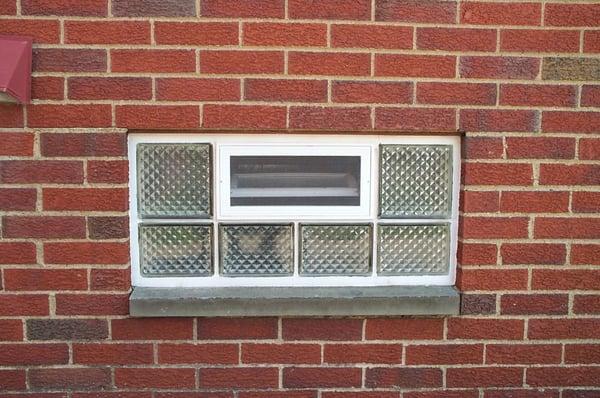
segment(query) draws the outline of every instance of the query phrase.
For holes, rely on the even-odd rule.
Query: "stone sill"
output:
[[[386,286],[382,287],[265,287],[203,288],[163,288],[135,287],[130,297],[130,315],[134,317],[187,317],[191,316],[210,317],[273,316],[389,316],[412,315],[459,315],[460,297],[459,292],[452,286]]]

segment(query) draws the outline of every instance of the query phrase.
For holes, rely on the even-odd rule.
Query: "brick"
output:
[[[583,41],[583,49],[585,53],[600,53],[600,31],[585,31]]]
[[[0,181],[3,183],[81,183],[83,180],[82,162],[76,161],[50,161],[9,160],[0,162]]]
[[[48,290],[86,290],[88,286],[87,279],[87,271],[82,269],[4,269],[5,289],[8,290],[25,291]]]
[[[287,112],[285,107],[281,106],[261,106],[231,105],[212,105],[208,104],[203,106],[203,127],[212,128],[245,128],[249,129],[272,128],[285,128],[286,124]]]
[[[540,67],[540,59],[523,57],[491,56],[463,56],[460,58],[459,71],[460,77],[467,78],[500,79],[514,79],[533,80],[538,76]]]
[[[116,77],[105,78],[103,77],[72,77],[68,79],[68,96],[70,99],[83,100],[103,100],[107,99],[120,100],[148,100],[152,98],[152,81],[150,78]]]
[[[600,296],[596,295],[574,295],[573,312],[576,314],[600,314]]]
[[[243,339],[273,339],[277,337],[277,331],[278,327],[276,318],[203,318],[198,321],[198,339],[236,340]]]
[[[571,4],[567,3],[563,4],[553,4],[551,3],[546,5],[545,12],[544,24],[552,26],[566,26],[570,27],[579,26],[586,26],[595,27],[599,26],[600,14],[600,5],[596,4]]]
[[[460,390],[431,391],[427,392],[408,392],[404,393],[403,397],[406,398],[479,398],[479,392],[476,390],[468,390],[462,389]],[[510,397],[513,398],[518,398],[516,397]]]
[[[210,389],[225,389],[229,388],[242,389],[254,389],[258,388],[267,389],[277,388],[279,384],[278,368],[262,368],[206,368],[200,369],[200,387]],[[284,386],[287,388],[284,375]]]
[[[397,26],[367,25],[349,25],[337,24],[331,26],[331,42],[333,47],[350,48],[369,48],[392,49],[412,49],[413,45],[413,29],[409,27]]]
[[[115,391],[113,392],[76,392],[72,394],[72,398],[151,398],[153,394],[149,391],[145,392],[138,391],[134,392],[129,392]],[[161,394],[157,394],[157,397],[162,395]],[[167,394],[170,398],[171,397],[168,392]],[[168,398],[163,395],[162,398]]]
[[[588,80],[595,81],[600,78],[600,59],[586,58],[551,57],[550,57],[548,58],[544,58],[542,68],[542,78],[545,80],[564,80],[568,81],[579,80]]]
[[[371,1],[367,0],[332,0],[325,2],[316,2],[313,0],[288,0],[288,13],[290,18],[295,19],[324,19],[328,20],[332,19],[337,20],[370,20],[371,16]]]
[[[325,24],[309,23],[272,23],[262,22],[260,23],[246,23],[243,27],[243,44],[257,46],[278,46],[291,47],[298,46],[307,47],[312,46],[319,47],[323,47],[327,45],[327,27]]]
[[[452,24],[456,23],[457,5],[455,1],[442,1],[434,0],[425,2],[417,0],[398,1],[394,0],[376,0],[375,5],[375,17],[376,21],[400,22],[425,23],[433,23]]]
[[[448,320],[448,326],[447,339],[454,339],[479,340],[519,340],[523,338],[524,324],[523,320],[491,319],[459,318],[452,318]]]
[[[112,124],[111,106],[108,104],[78,105],[64,104],[60,105],[48,104],[37,104],[28,106],[28,127],[53,127],[57,128],[74,127],[110,127]]]
[[[193,0],[112,0],[112,12],[113,16],[122,17],[196,17],[196,2]]]
[[[568,389],[563,389],[563,398],[597,398],[598,396],[598,390],[596,389],[592,389],[586,390],[578,389],[574,390]]]
[[[569,192],[555,192],[551,191],[547,192],[537,191],[533,192],[521,191],[506,191],[502,193],[500,205],[500,210],[504,212],[537,213],[564,212],[568,212]]]
[[[110,369],[106,368],[39,368],[28,370],[28,378],[29,386],[34,389],[47,389],[51,390],[62,389],[76,390],[87,389],[103,389],[111,387],[111,374]]]
[[[375,128],[382,129],[390,129],[403,131],[428,132],[452,132],[456,131],[456,113],[454,109],[442,108],[377,108],[375,114]]]
[[[403,362],[402,357],[402,344],[326,344],[324,347],[324,356],[323,363],[348,364],[362,363],[381,364],[400,364]]]
[[[184,45],[237,45],[239,41],[238,23],[196,22],[155,22],[154,35],[157,44]]]
[[[600,345],[594,344],[569,344],[565,346],[565,363],[595,364],[600,363]]]
[[[199,363],[206,364],[237,364],[239,360],[239,352],[237,344],[160,344],[158,347],[158,362],[162,364],[195,364]]]
[[[495,364],[549,364],[561,362],[561,345],[557,344],[548,345],[536,344],[488,344],[486,348],[486,363]]]
[[[454,388],[458,387],[463,388],[500,387],[520,387],[523,383],[523,368],[480,367],[476,368],[449,368],[446,375],[448,387]]]
[[[323,391],[321,395],[324,398],[398,398],[398,392],[382,391],[381,390],[376,392],[363,391],[351,392],[327,392]]]
[[[196,72],[196,53],[192,50],[146,50],[111,50],[110,54],[111,60],[111,68],[112,72],[138,73],[143,72],[159,73]]]
[[[575,155],[575,140],[571,138],[545,137],[506,137],[507,153],[507,157],[515,159],[573,159]]]
[[[31,88],[31,93],[32,99],[60,100],[64,99],[64,79],[60,77],[38,76],[40,77],[32,77]]]
[[[545,185],[600,185],[600,166],[596,165],[584,164],[564,165],[566,164],[540,164],[540,184]]]
[[[87,221],[88,225],[89,239],[118,239],[127,238],[129,235],[129,230],[128,217],[88,217]]]
[[[193,320],[190,318],[131,318],[127,319],[112,319],[111,324],[112,336],[114,340],[179,340],[192,339],[193,333]]]
[[[85,217],[59,217],[43,216],[29,217],[15,216],[13,217],[4,217],[2,221],[3,237],[8,238],[41,238],[45,239],[58,238],[86,238]]]
[[[576,105],[576,90],[574,86],[567,85],[511,84],[500,84],[500,97],[499,101],[501,105],[526,106],[573,107]]]
[[[18,105],[8,104],[0,104],[0,127],[18,128],[24,126],[24,120],[23,107]]]
[[[37,264],[36,255],[36,249],[34,244],[30,242],[0,242],[0,264]]]
[[[107,56],[105,50],[93,49],[76,49],[54,48],[37,48],[33,50],[33,71],[40,72],[107,72]]]
[[[106,161],[96,161],[90,160],[87,164],[87,181],[93,183],[128,183],[128,163],[126,160]]]
[[[285,9],[284,0],[243,0],[233,3],[228,0],[206,0],[201,3],[201,15],[207,17],[236,18],[285,18]]]
[[[567,133],[586,133],[593,134],[600,130],[600,112],[578,112],[556,111],[544,111],[542,119],[542,132]]]
[[[156,97],[158,100],[173,101],[240,101],[240,81],[236,79],[173,78],[156,79]]]
[[[124,156],[126,153],[126,135],[122,134],[102,133],[103,134],[87,133],[40,133],[40,146],[42,155],[46,157],[66,157],[89,156]]]
[[[291,107],[289,111],[289,127],[300,129],[317,129],[321,128],[334,129],[369,129],[371,126],[371,110],[367,107],[346,108],[306,107]]]
[[[366,369],[365,386],[371,388],[383,388],[388,387],[412,389],[419,388],[434,388],[442,386],[442,373],[441,369],[427,368],[414,368],[404,367],[402,368],[370,368]]]
[[[487,315],[496,313],[496,295],[490,294],[461,294],[461,307],[460,311],[461,315]]]
[[[9,294],[3,293],[0,297],[2,298],[0,301],[0,316],[44,316],[49,314],[49,306],[48,295],[36,294],[35,295],[29,294]]]
[[[463,269],[458,280],[458,284],[464,291],[471,290],[495,291],[502,290],[525,290],[527,286],[528,275],[527,270],[493,270]]]
[[[571,258],[571,263],[578,265],[600,265],[600,246],[596,245],[585,245],[572,245]]]
[[[43,206],[44,210],[73,211],[126,211],[128,208],[128,193],[127,189],[115,188],[47,188],[43,190]]]
[[[581,107],[600,107],[600,85],[583,85],[581,93]],[[600,41],[600,35],[599,38]]]
[[[600,334],[600,319],[529,319],[528,338],[530,339],[597,339]]]
[[[91,290],[102,291],[110,290],[111,291],[118,290],[125,291],[129,291],[130,287],[130,269],[92,269],[90,273],[90,285]]]
[[[200,71],[204,74],[268,74],[283,73],[284,69],[284,54],[280,51],[247,51],[224,50],[222,51],[200,51]]]
[[[317,398],[317,392],[309,390],[301,390],[297,391],[291,390],[285,390],[284,392],[278,391],[265,391],[253,392],[249,391],[245,392],[239,392],[239,398]],[[328,398],[334,398],[334,397],[327,395]],[[324,394],[323,397],[327,397]],[[345,398],[351,398],[350,396]]]
[[[500,48],[502,51],[521,52],[537,52],[560,53],[570,52],[579,53],[579,32],[570,30],[520,30],[501,30],[500,37]]]
[[[59,21],[53,20],[33,20],[17,19],[13,20],[9,19],[4,19],[0,28],[0,34],[6,35],[25,36],[32,38],[35,43],[56,44],[60,42],[60,26]]]
[[[17,11],[16,0],[8,0],[6,1],[1,3],[0,6],[0,15],[16,15]]]
[[[374,66],[375,72],[375,76],[423,77],[428,77],[451,78],[455,77],[456,71],[456,57],[452,56],[424,55],[384,54],[376,54]]]
[[[462,51],[474,51],[493,52],[496,48],[497,35],[496,30],[490,29],[454,28],[428,28],[423,27],[416,30],[417,38],[416,45],[418,49],[429,50]]]
[[[509,110],[487,109],[460,109],[460,126],[461,130],[477,132],[530,132],[535,131],[538,118],[538,112],[530,110]]]
[[[123,105],[116,107],[116,125],[122,127],[128,128],[149,129],[157,129],[165,127],[186,129],[197,128],[200,124],[200,111],[198,106],[192,105],[171,106],[163,105],[158,106],[150,105]]]
[[[506,294],[501,296],[501,313],[511,315],[533,315],[537,314],[558,315],[567,314],[568,310],[568,296],[564,294],[563,295],[555,294]]]
[[[535,220],[534,234],[535,238],[552,238],[557,239],[561,238],[580,239],[595,239],[600,238],[600,218],[544,218],[540,217]]]
[[[494,186],[501,185],[511,185],[528,186],[533,184],[533,172],[531,164],[521,163],[465,163],[462,170],[464,183],[467,185],[490,185]]]
[[[364,81],[360,82],[352,81],[334,81],[332,84],[332,101],[339,103],[383,103],[388,104],[411,103],[413,95],[413,85],[408,82],[380,82]]]
[[[544,367],[527,369],[527,384],[533,386],[582,386],[586,387],[593,386],[600,386],[600,367],[588,367],[580,366],[575,368],[555,367]]]
[[[73,344],[73,361],[75,364],[94,365],[121,365],[150,364],[153,362],[153,348],[151,344]]]
[[[6,370],[0,369],[0,389],[8,391],[9,390],[26,390],[26,373],[25,369],[19,370]]]
[[[467,136],[463,138],[462,147],[463,159],[499,159],[503,157],[504,149],[503,138],[491,137]]]
[[[44,243],[44,258],[47,264],[122,264],[128,263],[129,259],[129,245],[125,243],[80,242],[58,243]]]
[[[0,342],[11,341],[19,341],[23,340],[23,322],[19,319],[10,320],[12,319],[8,319],[4,320],[0,320]]]
[[[455,344],[444,344],[442,345],[410,345],[406,347],[406,364],[411,365],[435,365],[458,364],[483,364],[483,344],[465,344],[461,345]]]
[[[5,366],[14,366],[23,365],[27,366],[44,365],[52,365],[67,364],[69,360],[69,349],[67,344],[2,344],[0,347],[0,365]]]
[[[528,218],[524,217],[465,217],[462,221],[462,234],[463,238],[482,239],[503,238],[507,239],[514,238],[526,238],[528,235]]]
[[[437,319],[401,318],[375,318],[368,319],[365,331],[366,339],[369,340],[438,340],[443,338],[443,319]]]
[[[283,371],[283,388],[342,388],[361,387],[361,369],[357,368],[342,368],[320,367],[308,367],[304,368],[285,368]]]
[[[0,133],[0,138],[3,144],[0,148],[0,156],[33,156],[34,135],[29,133],[12,133],[6,132],[4,133]]]
[[[151,44],[151,34],[150,23],[146,21],[65,21],[65,43],[82,44]]]
[[[542,6],[539,4],[523,2],[523,3],[516,2],[506,3],[487,3],[466,1],[461,3],[460,16],[461,23],[481,25],[534,25],[538,26],[541,24]]]
[[[260,79],[246,79],[244,87],[244,99],[256,101],[283,102],[327,102],[327,81],[323,80],[306,80]]]
[[[467,243],[461,242],[459,246],[458,257],[459,263],[462,265],[493,265],[497,263],[497,248],[496,244]]]
[[[252,364],[321,364],[321,346],[317,344],[242,344],[241,362]],[[234,361],[237,362],[237,354]]]
[[[67,16],[85,16],[90,17],[92,16],[103,17],[107,16],[108,10],[107,0],[91,0],[83,2],[76,0],[21,0],[21,10],[24,15],[35,15],[42,16],[46,15]]]
[[[108,325],[106,320],[94,319],[28,319],[26,322],[28,339],[33,340],[62,340],[66,341],[73,340],[93,340],[106,339],[108,336]]]
[[[562,244],[525,243],[517,243],[513,244],[503,243],[501,249],[502,263],[513,265],[519,264],[564,265],[566,257],[566,247]]]
[[[116,295],[118,294],[102,295],[74,294],[57,294],[55,298],[56,302],[56,315],[129,315],[129,294]]]
[[[282,324],[282,336],[284,340],[325,340],[348,341],[361,340],[362,336],[363,321],[359,319],[283,319]]]
[[[369,54],[363,53],[339,53],[295,52],[288,53],[288,73],[302,75],[323,75],[346,76],[368,76],[370,72],[371,63]]]
[[[195,369],[189,368],[166,368],[119,368],[115,369],[115,386],[122,388],[141,388],[164,389],[189,389],[195,387]]]
[[[492,105],[496,105],[496,84],[452,83],[424,82],[419,82],[417,85],[417,102],[425,104],[434,104],[447,105],[451,104]]]
[[[596,270],[549,270],[541,269],[532,271],[532,288],[536,290],[598,290],[600,286],[600,272]]]

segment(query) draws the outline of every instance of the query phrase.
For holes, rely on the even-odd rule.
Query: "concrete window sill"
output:
[[[454,287],[444,286],[388,286],[386,287],[338,287],[250,288],[246,287],[234,288],[161,288],[135,287],[130,297],[130,315],[136,317],[178,317],[199,316],[203,317],[252,316],[388,316],[411,315],[459,315],[460,298],[458,292]]]

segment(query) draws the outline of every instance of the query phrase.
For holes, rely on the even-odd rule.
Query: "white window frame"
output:
[[[128,135],[130,210],[130,238],[132,285],[144,287],[292,287],[315,286],[327,287],[342,286],[355,287],[378,286],[451,286],[455,284],[458,228],[458,202],[460,186],[460,136],[375,135],[255,134],[153,133],[136,132]],[[294,232],[294,274],[290,276],[227,277],[218,275],[219,265],[219,249],[213,245],[213,276],[143,277],[140,271],[139,244],[139,225],[182,224],[213,224],[213,241],[218,242],[218,224],[256,224],[293,223]],[[258,206],[229,206],[223,191],[228,192],[229,168],[228,160],[230,155],[275,154],[287,155],[305,154],[312,155],[350,155],[359,154],[361,158],[361,206],[327,206],[327,211],[319,210],[317,206],[265,206],[269,210],[260,210]],[[211,143],[213,164],[212,182],[213,200],[212,218],[207,219],[157,218],[141,220],[137,207],[137,145],[143,143]],[[379,144],[426,145],[450,145],[452,149],[452,204],[450,216],[442,219],[404,218],[378,218],[379,170]],[[300,223],[309,224],[372,224],[372,273],[367,276],[302,276],[298,275],[299,263],[299,237],[297,232]],[[422,275],[388,276],[377,275],[377,224],[436,224],[449,223],[450,233],[450,246],[449,273],[442,275]],[[253,207],[250,214],[247,207]],[[247,209],[234,210],[238,207]]]

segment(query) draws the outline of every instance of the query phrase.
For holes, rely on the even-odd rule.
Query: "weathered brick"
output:
[[[573,312],[576,314],[600,314],[600,295],[575,295],[573,305]]]
[[[568,218],[564,217],[558,218],[552,218],[540,217],[535,219],[534,238],[553,238],[557,239],[561,238],[580,239],[595,239],[600,238],[600,218]]]
[[[509,290],[523,290],[527,288],[528,276],[527,270],[507,270],[503,269],[499,270],[485,269],[462,269],[457,278],[457,284],[463,291],[474,290],[490,291]]]
[[[522,339],[524,331],[524,322],[520,320],[486,319],[466,318],[452,318],[448,320],[448,339],[487,340],[517,340]]]
[[[118,77],[103,78],[95,77],[72,77],[68,79],[68,98],[78,100],[102,100],[106,99],[121,100],[148,100],[152,98],[152,80],[148,78]]]
[[[457,364],[483,364],[483,344],[444,344],[442,345],[410,345],[406,347],[406,363],[409,365],[434,365]]]
[[[578,265],[600,265],[600,245],[588,244],[590,245],[583,244],[578,245],[572,245],[571,258],[571,263]]]
[[[112,0],[112,15],[120,17],[196,17],[196,2],[193,0]]]
[[[40,294],[8,294],[4,293],[1,295],[0,306],[0,316],[44,316],[49,314],[49,304],[48,295]]]
[[[495,364],[549,364],[561,362],[561,345],[557,344],[546,345],[538,344],[489,344],[486,348],[486,363]]]
[[[573,289],[582,290],[598,290],[600,285],[600,280],[598,279],[600,272],[596,270],[577,270],[573,269],[565,270],[556,270],[541,269],[532,271],[532,288],[536,290],[569,290]]]
[[[529,107],[534,106],[567,107],[574,107],[576,104],[576,86],[566,85],[514,84],[500,84],[500,97],[499,101],[501,105],[525,106]]]
[[[94,365],[121,365],[150,364],[153,362],[153,348],[151,344],[87,344],[73,344],[73,361],[75,364]]]
[[[461,315],[487,315],[496,313],[496,295],[490,294],[461,294],[461,307],[460,311]]]
[[[429,368],[417,368],[403,367],[401,368],[369,368],[366,370],[365,383],[366,387],[375,388],[389,387],[410,389],[421,388],[438,388],[442,386],[442,373],[441,369]]]
[[[565,363],[600,363],[600,345],[594,344],[569,344],[565,346]]]
[[[17,5],[16,7],[17,0],[8,0],[1,3],[0,4],[0,15],[16,15],[17,11]]]
[[[64,82],[64,78],[60,77],[38,76],[33,76],[31,84],[31,93],[32,99],[63,100],[65,95]]]
[[[91,105],[77,104],[64,104],[60,105],[50,104],[37,104],[28,106],[28,125],[31,127],[52,127],[56,128],[75,127],[110,127],[112,123],[111,105],[107,104],[95,104]]]
[[[584,38],[583,49],[585,53],[600,53],[600,31],[596,30],[590,31],[584,31]]]
[[[529,319],[528,337],[535,340],[542,339],[598,339],[600,335],[600,319]]]
[[[462,23],[482,25],[541,25],[542,5],[528,2],[519,2],[503,3],[466,1],[461,3],[460,14],[460,19]]]
[[[371,48],[394,49],[412,49],[413,45],[413,29],[409,27],[395,26],[365,25],[347,25],[337,24],[331,26],[331,42],[333,47],[350,48]]]
[[[105,295],[71,294],[57,294],[55,298],[56,302],[56,315],[129,315],[129,294],[123,294],[119,295],[115,294]]]
[[[493,52],[496,48],[497,35],[496,30],[490,29],[450,28],[417,28],[417,36],[416,45],[418,49],[431,50],[458,51],[470,51]]]
[[[29,217],[15,216],[13,217],[4,217],[2,221],[3,236],[7,238],[44,238],[48,239],[55,238],[86,238],[85,217],[67,217],[35,216]]]
[[[295,319],[284,319],[282,322],[282,335],[284,340],[336,340],[343,341],[360,340],[362,335],[363,321],[358,319]]]
[[[116,125],[122,127],[128,128],[151,129],[158,129],[168,125],[172,128],[177,128],[188,129],[200,127],[200,110],[198,106],[192,105],[123,105],[116,107]]]
[[[371,14],[371,0],[330,0],[326,2],[316,2],[312,0],[288,0],[288,13],[290,18],[295,19],[325,19],[348,20],[370,20]]]
[[[69,360],[69,349],[67,344],[2,344],[0,347],[0,365],[5,366],[10,366],[23,365],[27,366],[36,365],[52,365],[67,364]]]
[[[532,185],[533,179],[533,172],[531,164],[523,163],[464,163],[462,170],[464,183],[468,185],[514,185],[525,186]]]
[[[571,165],[559,164],[540,164],[540,184],[545,185],[600,185],[600,165],[586,164],[575,164]]]
[[[88,0],[84,2],[76,0],[21,0],[21,10],[24,15],[36,15],[43,16],[47,15],[66,16],[81,16],[90,17],[94,16],[99,17],[107,16],[108,8],[108,0]]]
[[[327,99],[327,82],[324,80],[298,80],[268,79],[246,79],[244,87],[244,96],[246,100],[277,102],[281,101],[290,102],[325,102]]]
[[[112,336],[114,340],[176,340],[191,339],[193,335],[193,320],[190,318],[131,318],[127,319],[112,319],[111,324]]]
[[[506,152],[508,158],[521,159],[573,159],[575,155],[575,139],[570,138],[548,137],[506,137]]]
[[[263,22],[259,23],[246,23],[243,27],[243,45],[270,46],[280,46],[291,47],[298,46],[307,47],[312,46],[319,47],[323,47],[327,45],[327,27],[325,24],[307,23],[270,23]]]
[[[566,246],[561,244],[527,243],[503,243],[500,252],[503,264],[512,265],[524,264],[557,265],[564,265],[566,260]]]
[[[370,55],[363,53],[328,53],[306,52],[290,52],[288,55],[288,70],[290,74],[307,75],[325,75],[348,76],[366,76],[370,74]]]
[[[568,212],[569,192],[539,191],[506,191],[502,193],[500,204],[500,211],[505,212],[536,213],[561,212]]]
[[[83,180],[82,162],[76,161],[43,161],[21,160],[8,160],[0,162],[0,182],[5,183],[81,183]]]
[[[111,373],[109,368],[38,368],[28,370],[28,378],[29,386],[34,389],[55,390],[65,389],[72,390],[101,389],[111,388]]]
[[[64,33],[65,37],[65,43],[84,44],[150,44],[151,40],[151,32],[150,23],[146,21],[65,21]]]
[[[492,265],[497,263],[497,254],[498,250],[496,244],[467,243],[461,242],[458,249],[458,260],[461,265]]]
[[[44,210],[75,211],[126,211],[128,208],[128,190],[119,188],[46,188],[42,191]]]
[[[460,129],[465,131],[484,132],[530,132],[535,131],[538,118],[538,112],[531,110],[509,110],[487,109],[460,109]]]
[[[0,104],[0,127],[18,128],[24,126],[24,120],[23,107],[18,105],[8,104]]]
[[[452,24],[456,23],[457,5],[456,1],[447,1],[433,0],[424,2],[417,0],[398,1],[396,0],[376,0],[375,5],[375,19],[378,21],[401,22],[428,23],[433,23]]]
[[[3,144],[0,148],[0,156],[32,156],[33,152],[34,138],[33,134],[27,133],[16,133],[4,132],[0,134],[0,138]]]
[[[321,363],[321,346],[317,344],[279,344],[266,343],[262,344],[242,344],[241,363],[266,364],[317,364]],[[237,364],[237,354],[234,359]]]
[[[308,129],[328,128],[331,129],[367,129],[371,127],[371,110],[367,107],[346,108],[318,107],[298,107],[289,108],[289,128]]]
[[[154,35],[157,44],[186,45],[237,45],[239,41],[238,23],[196,22],[155,22]]]
[[[462,141],[462,155],[464,159],[499,159],[503,157],[504,149],[503,139],[498,137],[465,136]]]
[[[106,133],[99,134],[89,133],[42,133],[40,136],[40,147],[42,155],[46,157],[63,157],[86,156],[124,156],[126,153],[126,135]]]
[[[33,52],[33,70],[39,72],[106,72],[107,68],[107,55],[105,50],[95,49],[76,49],[54,48],[36,48]]]
[[[3,320],[0,320],[0,341],[4,342],[7,341],[19,341],[23,340],[23,324],[22,320],[18,319],[7,319]]]
[[[341,388],[361,387],[361,368],[355,368],[307,367],[299,368],[294,367],[290,368],[285,368],[283,372],[283,388],[332,388],[336,387]]]
[[[526,382],[532,386],[600,386],[600,367],[586,367],[582,366],[571,368],[559,367],[544,367],[528,369]]]
[[[127,183],[128,179],[128,163],[126,160],[104,161],[98,161],[90,160],[87,164],[87,180],[91,183]]]
[[[550,58],[544,58],[542,68],[542,78],[545,80],[585,80],[596,81],[600,79],[600,59],[585,58],[548,57]]]
[[[4,271],[5,285],[6,290],[26,291],[45,290],[86,290],[88,286],[87,279],[87,272],[83,269],[8,269]]]
[[[231,18],[283,18],[285,15],[285,0],[241,0],[234,2],[227,0],[205,0],[201,2],[201,15],[208,17]]]
[[[150,72],[157,73],[195,72],[196,68],[196,53],[192,50],[156,50],[121,49],[110,51],[111,63],[111,69],[113,72],[136,73]]]
[[[200,71],[204,74],[267,74],[282,73],[284,70],[284,54],[280,51],[241,51],[229,50],[215,51],[211,50],[209,51],[201,51],[200,56]]]
[[[448,368],[446,376],[447,386],[453,388],[459,387],[463,388],[468,387],[474,388],[489,387],[518,387],[522,386],[523,380],[523,368],[485,367],[478,367],[476,368]]]
[[[419,82],[417,85],[417,102],[424,104],[433,104],[448,105],[453,104],[476,105],[495,105],[496,101],[496,84],[453,83]]]
[[[545,8],[545,16],[544,21],[545,25],[558,26],[567,26],[571,27],[578,26],[583,26],[596,27],[599,25],[600,15],[600,5],[591,3],[590,4],[548,3]]]
[[[160,344],[158,347],[158,362],[162,364],[195,364],[199,363],[206,364],[237,364],[239,361],[239,350],[237,344]]]
[[[581,92],[581,107],[600,107],[600,85],[583,85]]]
[[[349,364],[360,363],[385,364],[398,364],[402,363],[402,351],[403,349],[401,344],[328,344],[324,345],[323,363]]]
[[[33,340],[99,340],[108,338],[108,324],[106,320],[96,319],[28,319],[26,322],[28,339]]]
[[[568,296],[564,294],[506,294],[501,296],[501,313],[509,315],[534,315],[538,314],[555,315],[563,315],[568,313]]]
[[[236,79],[215,79],[193,78],[161,78],[156,80],[156,97],[158,100],[173,101],[240,101],[240,81]]]
[[[131,285],[130,282],[130,275],[131,273],[129,269],[92,269],[90,273],[90,285],[91,290],[104,291],[110,290],[111,291],[117,290],[124,291],[129,291]]]
[[[332,101],[340,103],[384,103],[389,104],[408,103],[412,102],[413,92],[413,84],[406,82],[379,82],[363,81],[359,82],[355,81],[334,81],[332,84]]]
[[[31,20],[17,19],[13,20],[9,19],[5,19],[0,26],[0,34],[6,35],[25,36],[31,37],[37,43],[42,43],[55,44],[60,42],[60,25],[58,21],[54,20]]]
[[[444,108],[394,108],[378,107],[375,113],[375,128],[380,129],[390,129],[402,131],[429,132],[451,132],[456,131],[456,113],[454,109]]]
[[[572,192],[572,212],[591,213],[600,213],[600,192]]]
[[[520,52],[546,52],[550,53],[579,52],[579,32],[571,30],[528,30],[517,29],[513,30],[501,30],[500,37],[500,48],[503,51]]]
[[[200,370],[200,387],[208,389],[226,389],[234,388],[255,389],[259,388],[266,389],[270,389],[277,388],[279,384],[278,368],[257,367],[255,368],[204,368]],[[284,374],[284,387],[287,387]]]
[[[54,243],[44,243],[44,260],[49,264],[126,264],[129,260],[129,246],[125,243],[82,242],[58,242]]]
[[[203,127],[212,128],[245,128],[249,129],[272,128],[284,128],[286,125],[287,111],[285,107],[281,106],[266,106],[258,105],[254,106],[240,105],[212,105],[208,104],[203,107]]]
[[[542,132],[565,133],[584,133],[593,134],[600,131],[600,112],[579,112],[557,111],[544,111],[542,118]]]
[[[87,221],[88,225],[88,231],[90,239],[121,239],[129,236],[129,230],[128,217],[88,217]]]
[[[455,77],[456,71],[456,57],[452,56],[424,55],[376,54],[374,67],[375,71],[375,76],[423,77],[428,77],[451,78]]]
[[[523,57],[475,56],[463,56],[460,58],[459,71],[460,77],[465,78],[504,79],[512,79],[533,80],[538,76],[540,67],[540,59]]]
[[[437,340],[442,338],[443,334],[443,319],[423,319],[401,318],[374,318],[367,320],[365,332],[366,340]]]

